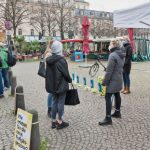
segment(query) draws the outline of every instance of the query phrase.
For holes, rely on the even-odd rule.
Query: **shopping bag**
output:
[[[80,104],[80,102],[77,89],[74,89],[73,83],[72,85],[71,83],[72,87],[72,88],[68,90],[66,94],[65,105],[70,105],[74,106],[75,105]]]
[[[45,61],[42,57],[39,65],[38,74],[38,75],[45,78],[46,76],[46,70],[45,65]]]

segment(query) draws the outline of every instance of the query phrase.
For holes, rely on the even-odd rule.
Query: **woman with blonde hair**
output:
[[[121,104],[120,90],[122,89],[123,77],[123,72],[124,58],[124,54],[123,54],[121,49],[120,49],[118,41],[115,39],[110,42],[110,44],[109,49],[110,53],[108,61],[108,63],[104,79],[102,85],[105,86],[106,86],[106,92],[105,96],[106,104],[106,115],[105,119],[101,122],[99,122],[99,125],[110,125],[112,124],[112,120],[111,117],[121,118],[120,108]],[[111,116],[112,103],[111,98],[113,94],[115,97],[115,107],[116,107],[115,111]]]

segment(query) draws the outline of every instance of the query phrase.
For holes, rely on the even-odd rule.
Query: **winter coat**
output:
[[[65,92],[69,89],[69,84],[67,84],[72,82],[72,81],[71,77],[70,77],[68,69],[68,65],[65,59],[61,56],[53,54],[53,55],[48,57],[46,60],[46,82],[45,86],[46,84],[46,89],[48,93],[51,93],[56,95],[61,94]]]
[[[130,74],[131,67],[132,55],[132,49],[129,43],[127,43],[124,45],[126,53],[124,67],[123,68],[123,72],[129,74]]]
[[[119,48],[113,48],[112,51],[113,51],[109,56],[108,63],[104,79],[102,85],[106,86],[106,93],[115,93],[119,92],[122,88],[123,78],[123,72],[124,58],[125,56]]]
[[[2,48],[1,46],[0,51],[0,56],[2,60],[2,67],[1,68],[5,69],[9,67],[7,62],[8,60],[8,53],[6,48]]]

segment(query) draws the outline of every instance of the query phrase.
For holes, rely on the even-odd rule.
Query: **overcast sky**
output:
[[[148,2],[150,2],[150,0],[84,0],[90,2],[90,9],[91,9],[102,11],[100,10],[104,11],[102,10],[106,11],[110,11],[111,12],[115,10],[124,9],[132,7]]]

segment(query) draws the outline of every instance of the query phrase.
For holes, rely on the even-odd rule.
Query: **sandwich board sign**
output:
[[[21,109],[18,109],[17,113],[16,122],[15,134],[14,141],[14,150],[30,150],[30,139],[31,135],[32,119],[32,114],[29,113]]]

